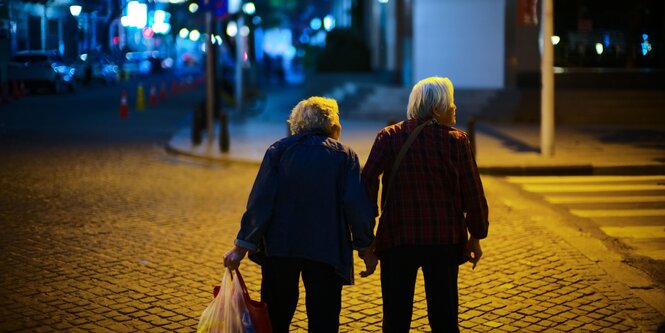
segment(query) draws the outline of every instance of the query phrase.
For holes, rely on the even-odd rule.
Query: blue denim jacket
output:
[[[359,250],[368,247],[374,239],[374,213],[360,181],[360,168],[357,154],[347,146],[321,133],[311,132],[287,137],[276,142],[268,148],[249,197],[246,210],[242,218],[241,225],[235,244],[254,251],[261,241],[267,256],[274,256],[303,258],[332,265],[347,284],[353,284],[353,248]]]

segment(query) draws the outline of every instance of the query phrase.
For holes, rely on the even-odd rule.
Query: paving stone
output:
[[[137,151],[113,148],[94,150],[39,150],[42,163],[33,163],[30,153],[6,149],[0,163],[0,198],[8,198],[13,204],[0,214],[3,225],[0,242],[7,250],[0,264],[6,273],[0,284],[0,331],[27,330],[31,332],[50,329],[70,332],[108,329],[123,332],[194,332],[200,315],[211,299],[210,289],[219,283],[223,272],[220,259],[231,245],[258,167],[243,165],[207,166],[167,161],[162,149],[150,146]],[[493,222],[488,239],[482,241],[486,254],[475,271],[465,265],[460,268],[460,327],[470,331],[527,332],[571,332],[588,330],[628,332],[643,330],[665,319],[609,276],[595,263],[531,218],[534,212],[504,205],[500,178],[484,177]],[[356,285],[344,287],[340,332],[381,332],[382,304],[378,272],[367,279],[356,279]],[[419,272],[414,300],[413,331],[429,332],[422,276]],[[241,268],[253,297],[259,298],[260,267],[244,261]],[[301,295],[292,326],[294,332],[307,330],[307,321],[304,305],[304,289],[301,285]],[[29,327],[13,325],[8,321],[39,317],[44,320],[28,323]],[[355,257],[356,271],[362,268],[362,262]],[[494,327],[485,323],[501,324]]]

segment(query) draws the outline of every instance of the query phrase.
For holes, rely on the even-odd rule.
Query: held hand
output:
[[[365,271],[360,272],[360,276],[363,277],[367,277],[371,275],[375,272],[376,267],[378,263],[378,259],[377,257],[372,250],[368,250],[362,253],[359,253],[359,257],[364,260],[365,266]]]
[[[466,245],[465,253],[468,258],[469,256],[469,262],[473,264],[472,269],[475,269],[476,266],[482,256],[482,251],[479,240],[474,238],[475,237],[471,237]]]
[[[235,269],[239,267],[241,261],[245,256],[248,250],[241,247],[235,246],[232,250],[228,251],[224,256],[224,266],[231,269]]]

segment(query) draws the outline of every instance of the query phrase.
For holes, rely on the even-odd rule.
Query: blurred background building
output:
[[[407,87],[427,76],[438,75],[450,77],[458,88],[500,90],[538,87],[540,83],[539,24],[541,2],[537,0],[244,0],[0,0],[0,79],[7,81],[7,64],[11,56],[25,50],[56,50],[67,63],[73,63],[88,54],[100,54],[119,65],[118,75],[145,75],[168,70],[199,71],[203,69],[206,49],[205,40],[212,40],[218,63],[217,72],[232,77],[232,68],[242,61],[244,69],[256,72],[255,79],[262,82],[301,83],[312,73],[331,72],[379,72],[392,84]],[[554,48],[558,87],[577,87],[632,83],[637,87],[664,87],[663,70],[665,66],[665,3],[661,0],[605,1],[597,0],[555,0],[554,5]],[[212,13],[214,23],[210,35],[206,33],[205,13]],[[235,60],[238,40],[245,51],[241,59]],[[237,25],[242,15],[244,24]]]

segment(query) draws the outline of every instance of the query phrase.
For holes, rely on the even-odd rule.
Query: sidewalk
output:
[[[533,124],[500,124],[478,123],[476,131],[477,163],[482,174],[506,175],[639,174],[665,174],[665,133],[655,128],[625,128],[617,126],[560,126],[556,128],[555,153],[552,157],[541,156],[539,152],[540,128]],[[286,116],[280,121],[269,119],[250,119],[243,121],[234,121],[229,124],[230,142],[230,152],[221,154],[217,140],[217,127],[215,131],[215,140],[210,146],[205,142],[206,134],[202,144],[197,146],[191,144],[189,127],[179,130],[168,143],[168,149],[173,152],[214,161],[230,161],[260,163],[264,153],[269,145],[287,135]],[[341,121],[343,128],[341,141],[349,145],[357,152],[362,163],[367,160],[376,133],[387,123],[383,120],[368,120],[350,119],[342,117]],[[643,137],[634,137],[641,132]]]

